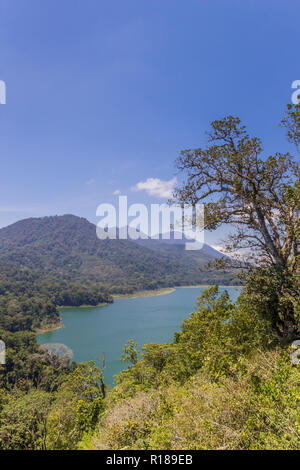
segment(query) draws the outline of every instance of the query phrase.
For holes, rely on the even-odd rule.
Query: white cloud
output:
[[[158,178],[148,178],[146,181],[138,182],[134,187],[130,188],[134,191],[146,191],[147,195],[163,198],[168,198],[172,197],[173,193],[174,187],[177,181],[176,177],[168,181],[163,181]]]
[[[116,189],[113,193],[113,195],[120,195],[121,193],[122,192],[118,189]]]

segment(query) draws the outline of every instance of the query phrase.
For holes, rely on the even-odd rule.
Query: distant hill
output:
[[[201,284],[235,284],[237,281],[232,273],[208,272],[200,272],[199,268],[221,254],[206,245],[203,250],[191,252],[185,251],[183,243],[167,243],[141,239],[138,243],[130,240],[99,240],[96,235],[96,227],[85,219],[71,215],[25,219],[0,230],[0,327],[9,331],[30,330],[57,325],[59,319],[58,306],[96,305],[114,301],[111,294],[120,293],[131,293],[135,291],[180,285]]]
[[[96,226],[85,219],[72,215],[57,216],[25,219],[0,230],[0,263],[9,262],[44,274],[49,273],[73,282],[88,282],[99,283],[111,292],[128,292],[139,289],[148,289],[166,286],[223,282],[231,283],[234,279],[233,274],[209,273],[199,272],[199,267],[204,265],[209,261],[222,255],[207,245],[200,251],[185,251],[182,240],[166,240],[162,241],[150,240],[99,240],[96,235]]]

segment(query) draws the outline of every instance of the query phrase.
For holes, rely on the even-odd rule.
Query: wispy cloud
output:
[[[118,189],[116,189],[113,193],[113,195],[120,195],[121,193],[122,192]]]
[[[176,177],[168,181],[164,181],[158,178],[148,178],[146,181],[138,182],[134,187],[130,188],[134,191],[146,191],[147,195],[154,196],[161,198],[168,198],[172,197],[173,193],[174,187],[177,181]]]

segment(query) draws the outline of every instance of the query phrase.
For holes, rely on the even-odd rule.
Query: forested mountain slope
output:
[[[64,280],[75,282],[95,282],[100,283],[111,292],[128,292],[138,289],[147,289],[167,286],[200,283],[233,282],[233,276],[219,273],[201,273],[198,268],[220,255],[210,247],[210,253],[207,249],[191,252],[185,251],[182,244],[157,244],[147,240],[147,244],[142,245],[129,240],[99,240],[96,235],[96,227],[85,219],[70,215],[23,220],[0,230],[0,262],[16,264],[34,271],[40,271],[57,276],[63,276]]]

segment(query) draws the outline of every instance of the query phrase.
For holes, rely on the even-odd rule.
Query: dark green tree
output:
[[[50,394],[40,390],[32,390],[27,394],[18,396],[19,393],[11,394],[2,408],[0,415],[0,449],[11,450],[46,450],[47,424],[47,417],[50,407],[52,398]]]

